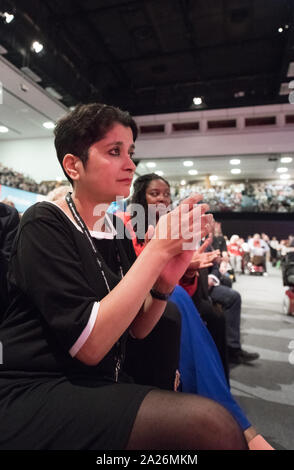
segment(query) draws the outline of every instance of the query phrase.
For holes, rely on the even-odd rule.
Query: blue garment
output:
[[[177,286],[169,299],[176,304],[180,311],[182,322],[181,338],[180,359],[179,369],[181,377],[182,392],[189,393],[194,393],[211,399],[219,403],[227,409],[232,414],[243,430],[247,429],[251,424],[248,420],[243,412],[232,396],[225,375],[220,357],[215,344],[210,334],[202,320],[191,298],[181,286]]]
[[[112,202],[108,208],[107,211],[108,213],[112,213],[114,214],[119,211],[122,212],[126,212],[127,206],[127,201],[126,199],[118,198],[117,200]]]

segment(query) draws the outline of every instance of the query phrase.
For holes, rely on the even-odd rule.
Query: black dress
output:
[[[140,404],[152,387],[134,384],[131,378],[121,369],[117,378],[116,367],[118,358],[123,359],[128,330],[123,334],[119,341],[96,366],[87,366],[74,357],[89,335],[99,312],[99,302],[108,292],[101,273],[98,269],[89,242],[82,232],[61,209],[52,203],[42,202],[33,206],[24,213],[13,248],[8,277],[11,301],[0,328],[0,341],[2,346],[3,356],[0,366],[0,449],[85,449],[100,450],[125,448]],[[97,239],[92,236],[98,250],[103,256],[103,268],[111,290],[119,281],[119,270],[118,253],[124,274],[136,259],[131,240],[122,236],[123,225],[115,218],[119,231],[112,239]]]
[[[8,262],[14,238],[15,238],[20,220],[18,212],[15,208],[11,207],[8,205],[0,202],[0,322],[1,324],[2,317],[8,305],[7,280],[6,278],[7,274]]]

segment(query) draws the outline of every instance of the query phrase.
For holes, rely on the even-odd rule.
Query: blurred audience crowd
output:
[[[21,173],[4,166],[0,162],[0,184],[27,191],[43,195],[46,195],[58,185],[58,182],[54,181],[45,182],[41,182],[40,184],[36,183],[32,178]]]
[[[171,192],[175,206],[192,192],[203,194],[204,201],[208,203],[212,212],[239,212],[243,211],[254,212],[294,212],[294,183],[285,183],[281,184],[272,182],[238,183],[217,184],[209,188],[206,187],[199,182],[191,185],[181,186],[177,184],[171,184]],[[44,181],[38,184],[31,178],[4,166],[0,162],[0,184],[43,195],[48,195],[48,193],[58,187],[63,183],[55,181]]]
[[[284,184],[265,182],[257,182],[248,184],[244,183],[236,184],[231,183],[218,185],[207,188],[200,184],[187,185],[183,187],[176,185],[172,185],[172,194],[175,205],[191,193],[194,192],[203,194],[204,201],[208,203],[212,212],[247,212],[294,212],[294,183]]]
[[[235,273],[246,273],[246,264],[255,258],[264,257],[263,265],[264,269],[263,275],[267,273],[266,266],[266,261],[270,261],[273,267],[280,267],[281,262],[283,261],[288,253],[294,251],[294,235],[290,234],[287,239],[278,240],[275,236],[270,238],[266,233],[259,234],[257,233],[252,236],[250,235],[245,239],[236,234],[233,235],[229,238],[224,235],[225,244],[223,250],[227,250],[227,260],[230,266],[226,269],[232,268]],[[216,222],[216,226],[221,225]]]

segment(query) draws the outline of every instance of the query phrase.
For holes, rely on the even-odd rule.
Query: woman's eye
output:
[[[120,155],[120,151],[119,147],[117,147],[112,149],[109,151],[110,156],[111,155],[114,156],[118,156]]]
[[[134,151],[130,151],[129,154],[131,159],[132,158],[133,159],[135,155],[135,152]]]

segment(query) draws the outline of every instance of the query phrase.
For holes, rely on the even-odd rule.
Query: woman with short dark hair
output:
[[[128,197],[135,168],[133,160],[136,127],[131,117],[115,108],[97,103],[78,107],[58,123],[55,130],[55,143],[58,157],[74,191],[58,201],[37,203],[24,213],[16,239],[9,269],[11,301],[0,330],[4,361],[0,368],[0,449],[248,449],[242,432],[230,414],[215,402],[201,397],[160,390],[152,387],[135,384],[124,372],[123,366],[126,341],[130,333],[137,338],[144,338],[154,327],[164,311],[168,297],[189,263],[192,253],[183,249],[183,241],[192,241],[196,227],[194,206],[201,198],[193,195],[185,201],[187,212],[181,206],[162,217],[156,226],[154,236],[140,257],[136,259],[131,240],[127,237],[117,237],[121,225],[111,226],[104,210],[117,196]],[[170,215],[181,216],[181,231],[176,239]],[[209,207],[201,205],[203,225],[200,235],[205,235],[211,217],[204,215]],[[166,237],[159,237],[164,224]]]

